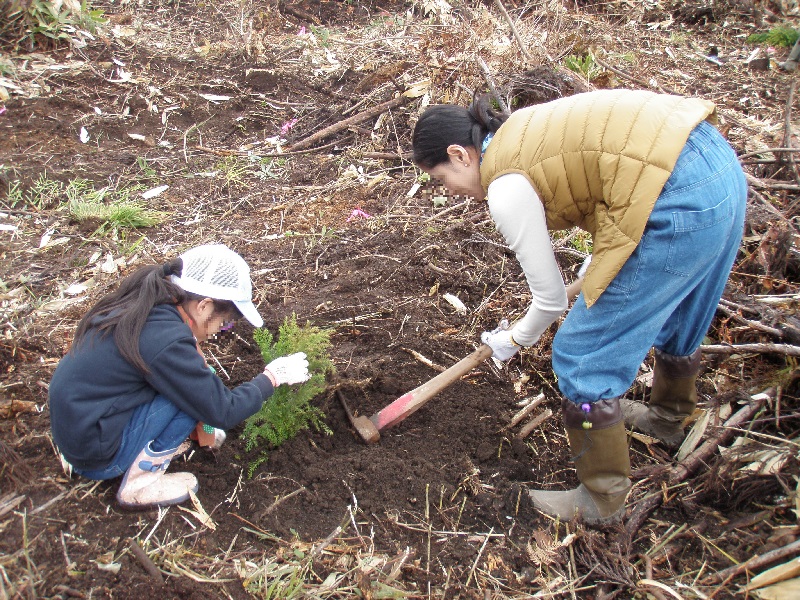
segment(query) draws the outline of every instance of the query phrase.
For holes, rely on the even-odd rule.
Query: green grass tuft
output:
[[[781,47],[790,47],[794,45],[800,35],[795,28],[784,26],[780,26],[772,29],[767,32],[752,34],[748,37],[746,41],[753,44],[766,44]]]

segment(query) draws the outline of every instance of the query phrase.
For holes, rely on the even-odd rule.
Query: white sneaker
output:
[[[172,458],[176,454],[177,449],[158,452],[151,450],[151,441],[140,453],[129,468],[124,476],[117,494],[117,500],[122,507],[129,509],[139,509],[176,504],[189,500],[189,491],[196,492],[199,486],[197,479],[192,473],[165,473]]]

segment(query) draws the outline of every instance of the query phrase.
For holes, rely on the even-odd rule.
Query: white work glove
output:
[[[292,384],[303,383],[311,377],[308,370],[309,364],[304,352],[299,352],[294,354],[278,358],[269,363],[265,368],[264,373],[270,380],[275,388],[282,384]]]
[[[493,353],[493,357],[501,361],[506,361],[515,355],[519,351],[520,346],[514,342],[511,333],[508,320],[503,319],[499,324],[497,328],[491,331],[484,331],[481,336],[481,341],[492,348]]]
[[[579,279],[584,277],[591,263],[592,259],[591,253],[583,262],[577,274],[577,278]]]

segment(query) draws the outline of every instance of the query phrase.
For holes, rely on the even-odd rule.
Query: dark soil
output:
[[[42,173],[55,181],[86,178],[99,187],[171,185],[151,206],[171,215],[163,225],[138,232],[96,236],[96,226],[71,222],[59,204],[15,207],[4,214],[20,227],[16,233],[0,232],[3,328],[0,340],[0,461],[0,498],[22,497],[18,504],[0,517],[0,596],[122,598],[266,597],[266,591],[247,591],[237,567],[273,556],[284,565],[327,538],[327,551],[315,560],[309,583],[317,585],[330,573],[348,570],[343,559],[372,554],[396,558],[411,549],[394,584],[416,597],[522,597],[548,587],[559,573],[574,581],[577,597],[634,597],[638,579],[710,573],[793,540],[798,530],[785,495],[797,484],[786,476],[736,476],[711,467],[674,494],[658,481],[658,469],[673,460],[660,446],[631,441],[636,486],[630,504],[660,490],[671,496],[633,538],[620,526],[597,531],[548,520],[527,506],[520,484],[566,490],[577,483],[559,417],[560,398],[548,360],[554,326],[537,345],[504,365],[486,361],[394,428],[383,432],[379,443],[367,446],[356,433],[335,393],[339,389],[356,414],[369,415],[438,374],[411,350],[446,368],[475,350],[480,332],[526,310],[529,292],[512,253],[502,246],[483,204],[471,201],[439,218],[432,185],[408,195],[417,178],[409,162],[366,160],[361,153],[407,151],[416,105],[391,111],[391,126],[376,135],[371,120],[338,133],[322,151],[290,155],[288,165],[260,178],[242,148],[247,143],[268,154],[264,141],[296,117],[288,145],[338,121],[370,93],[376,103],[392,98],[395,61],[355,60],[350,69],[315,76],[295,38],[300,27],[324,28],[354,41],[370,25],[411,11],[412,3],[315,1],[264,5],[253,13],[252,27],[264,47],[254,56],[224,45],[235,10],[222,19],[212,5],[155,6],[147,40],[107,37],[81,50],[54,49],[44,57],[56,64],[81,60],[81,67],[41,72],[39,92],[11,98],[0,120],[0,160],[28,190]],[[334,367],[327,393],[316,400],[333,434],[310,430],[278,448],[248,450],[235,429],[219,452],[197,449],[172,466],[198,475],[200,501],[217,526],[212,530],[178,507],[160,514],[123,512],[114,501],[118,481],[97,483],[63,475],[49,433],[47,383],[84,310],[134,267],[166,259],[194,244],[224,242],[245,256],[253,271],[256,300],[271,332],[289,315],[331,330]],[[700,384],[704,407],[734,402],[772,384],[785,359],[759,356],[748,362],[709,355]],[[206,354],[223,368],[232,387],[264,368],[251,331],[241,324],[235,334],[210,343]],[[524,103],[545,100],[542,90],[562,86],[565,94],[583,89],[566,75],[544,79],[529,69],[507,79]],[[553,416],[522,441],[506,427],[523,400],[542,393]],[[733,280],[727,297],[798,288],[787,279],[798,267],[784,255],[780,278]],[[786,84],[781,73],[745,74],[773,115],[783,110],[770,91]],[[770,435],[797,436],[795,383],[783,388],[784,429],[769,429]],[[163,586],[129,550],[131,538],[161,549],[151,556],[167,576]],[[63,298],[66,286],[93,279],[85,300],[46,311],[43,302]],[[755,207],[745,250],[750,257],[768,223]],[[742,83],[716,74],[696,83],[696,89],[727,89],[734,95]],[[116,275],[100,272],[96,252],[125,260]],[[733,341],[732,323],[721,317],[708,335],[714,340]],[[733,53],[735,49],[717,29],[694,31]],[[353,595],[371,596],[376,575],[364,572]],[[566,251],[558,255],[569,282],[580,259]],[[130,23],[143,16],[107,5],[115,23]],[[425,40],[432,57],[454,42],[444,35]],[[742,151],[753,131],[734,126],[730,138]],[[115,61],[124,63],[137,82],[116,84]],[[469,307],[463,316],[442,297],[455,294]],[[646,560],[640,557],[671,531],[668,543]],[[68,241],[39,248],[44,233]],[[764,263],[749,262],[747,273],[764,276]],[[228,95],[230,102],[207,101],[198,94]],[[647,388],[637,382],[629,394],[641,399]],[[81,125],[93,135],[88,145],[78,139]],[[735,341],[759,341],[764,337],[750,331]],[[732,587],[718,590],[717,599],[737,596]],[[191,33],[175,43],[169,29]],[[403,70],[410,70],[416,55],[403,57]],[[233,167],[243,164],[250,170],[235,178]],[[265,450],[269,458],[248,474]],[[0,194],[11,189],[7,170]],[[357,208],[372,218],[351,218]],[[796,457],[787,471],[797,473]]]

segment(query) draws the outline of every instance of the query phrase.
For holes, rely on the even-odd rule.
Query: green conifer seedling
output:
[[[260,446],[264,451],[276,448],[305,429],[312,427],[316,430],[331,434],[332,430],[324,423],[325,415],[321,409],[312,405],[311,400],[325,390],[326,374],[334,369],[327,352],[330,345],[330,332],[308,324],[301,326],[297,325],[296,314],[280,325],[277,342],[268,329],[256,329],[254,336],[266,364],[277,358],[298,352],[305,352],[309,363],[310,379],[301,385],[279,386],[258,412],[246,420],[243,433],[248,451]],[[262,451],[262,458],[250,467],[251,473],[267,456]]]

